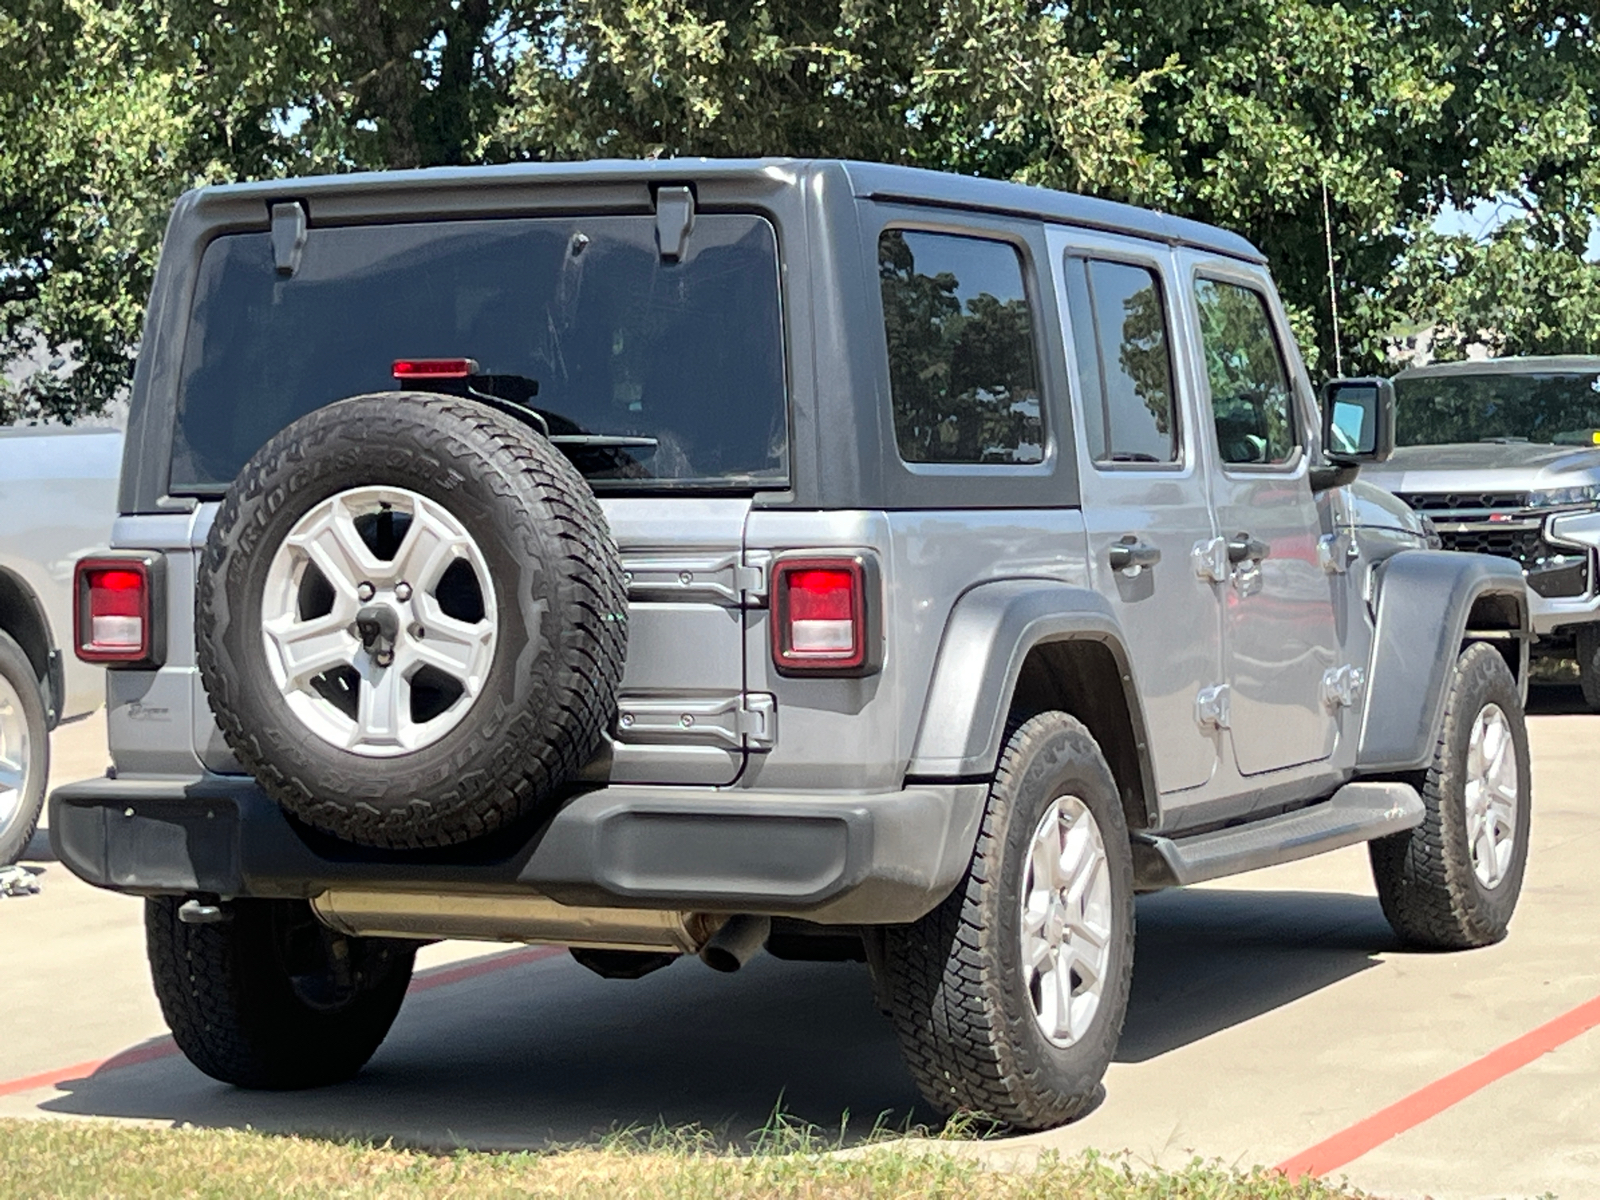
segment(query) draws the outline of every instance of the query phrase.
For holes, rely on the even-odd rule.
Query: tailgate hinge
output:
[[[754,606],[765,600],[767,595],[769,570],[773,555],[771,551],[746,551],[743,563],[735,567],[735,587],[742,595],[745,602]]]
[[[746,748],[750,750],[770,750],[777,742],[777,708],[775,695],[765,693],[747,693],[738,714],[739,730]]]
[[[621,697],[615,738],[621,743],[715,745],[726,749],[769,750],[777,740],[777,708],[775,695],[764,693],[749,693],[719,697]]]

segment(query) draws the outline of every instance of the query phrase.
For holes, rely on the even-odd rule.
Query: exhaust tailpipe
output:
[[[732,917],[709,939],[699,952],[701,959],[713,969],[727,973],[735,972],[748,962],[762,947],[771,932],[771,918],[741,913]]]

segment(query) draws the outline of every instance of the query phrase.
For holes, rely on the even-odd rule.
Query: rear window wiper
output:
[[[413,387],[450,394],[464,394],[523,418],[532,418],[546,438],[557,446],[584,449],[657,449],[659,444],[658,438],[646,436],[597,434],[586,432],[559,414],[538,408],[531,401],[540,393],[538,380],[523,375],[481,372],[477,360],[468,358],[397,360],[393,369],[396,378]]]

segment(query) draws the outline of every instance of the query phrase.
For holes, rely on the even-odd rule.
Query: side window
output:
[[[1044,444],[1032,313],[1027,299],[1020,252],[1006,241],[905,230],[887,230],[879,238],[879,263],[896,436],[901,458],[912,463],[1025,464],[1042,462]]]
[[[1264,296],[1259,291],[1236,284],[1201,278],[1196,284],[1195,293],[1219,450],[1224,463],[1274,465],[1289,462],[1299,445],[1292,390]]]
[[[1175,404],[1165,310],[1158,276],[1146,267],[1116,262],[1068,257],[1065,262],[1068,307],[1084,413],[1084,433],[1092,460],[1098,464],[1175,462],[1178,456]]]

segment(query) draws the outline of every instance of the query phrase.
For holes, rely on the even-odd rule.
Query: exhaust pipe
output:
[[[546,943],[582,948],[696,954],[720,918],[696,913],[569,906],[540,895],[437,894],[334,889],[313,898],[312,907],[323,923],[347,935],[421,939],[460,938],[492,941]]]
[[[732,917],[710,938],[699,952],[701,959],[713,969],[727,973],[735,972],[748,962],[761,948],[771,932],[771,918],[741,913]]]

